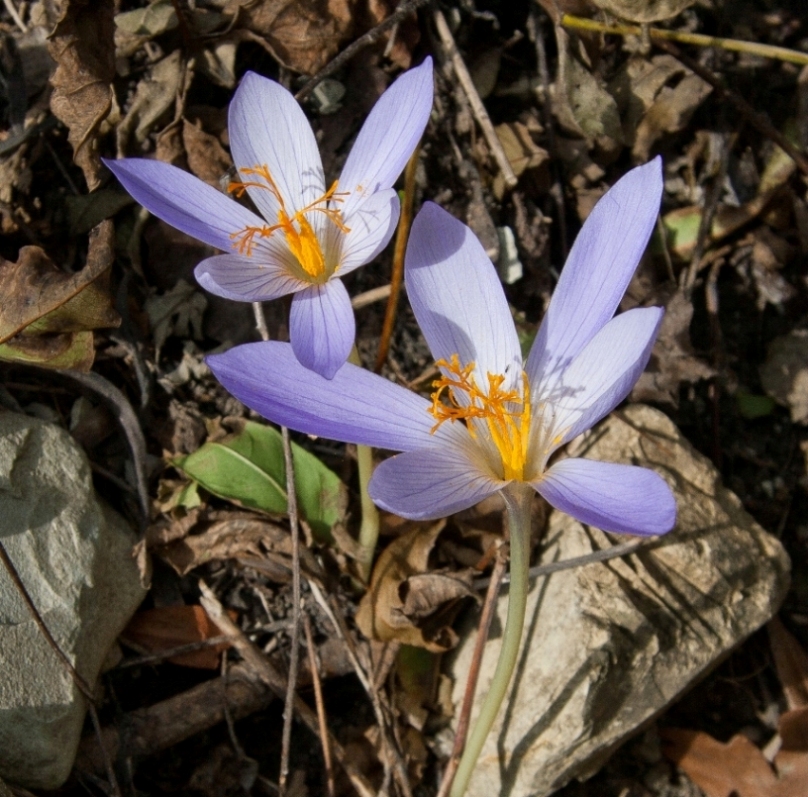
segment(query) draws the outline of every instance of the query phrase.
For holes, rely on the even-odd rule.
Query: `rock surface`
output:
[[[789,560],[783,548],[744,511],[738,498],[722,486],[716,469],[684,440],[667,416],[648,407],[637,404],[607,419],[575,444],[574,454],[593,459],[651,466],[665,477],[676,493],[679,517],[676,530],[633,555],[552,574],[532,582],[523,645],[510,697],[488,739],[466,797],[538,797],[549,794],[574,778],[590,776],[631,733],[671,703],[742,640],[774,615],[788,588]],[[541,556],[542,564],[572,558],[611,545],[609,536],[584,526],[559,512],[552,512]],[[488,688],[498,655],[507,606],[507,593],[500,597],[478,684],[475,713]],[[452,665],[455,706],[459,708],[475,638],[473,633],[465,638]]]
[[[116,513],[101,503],[94,493],[88,460],[69,434],[58,427],[24,415],[0,412],[0,539],[56,642],[88,683],[93,684],[113,643],[145,594],[131,552],[135,538],[128,524]],[[11,783],[30,788],[54,789],[68,777],[74,758],[86,708],[84,700],[38,628],[4,568],[0,567],[0,776]]]

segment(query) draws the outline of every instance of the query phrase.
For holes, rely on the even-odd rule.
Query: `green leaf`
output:
[[[274,428],[246,420],[242,427],[229,437],[219,441],[206,443],[192,454],[175,459],[173,463],[212,494],[254,509],[279,514],[287,514],[286,474],[281,434]],[[346,503],[346,490],[339,478],[316,457],[296,444],[292,443],[296,493],[299,510],[318,538],[324,541],[330,540],[330,530],[335,523],[343,519]]]
[[[742,390],[738,390],[735,397],[739,412],[744,418],[751,419],[769,416],[773,411],[776,405],[775,401],[771,398],[767,396],[752,394]]]

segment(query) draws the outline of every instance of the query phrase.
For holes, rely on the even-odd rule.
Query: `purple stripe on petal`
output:
[[[476,237],[469,228],[434,203],[425,203],[413,223],[405,258],[405,282],[410,303],[435,359],[449,359],[458,353],[461,365],[475,362],[477,386],[488,387],[487,373],[506,374],[513,380],[518,380],[522,367],[520,348],[513,320],[496,270]]]
[[[238,255],[220,255],[204,260],[196,266],[194,273],[197,280],[204,289],[215,295],[237,301],[268,301],[303,289],[309,285],[291,275],[285,267],[277,264],[261,263],[256,259]]]
[[[248,71],[236,91],[229,108],[228,127],[232,154],[236,167],[240,169],[266,165],[282,196],[289,216],[321,197],[325,191],[323,171],[318,147],[310,124],[295,98],[278,83]],[[258,187],[248,188],[251,199],[270,223],[277,223],[279,203],[270,190]],[[240,179],[261,182],[260,178],[239,174]]]
[[[670,488],[661,476],[646,468],[574,458],[557,462],[538,480],[532,482],[535,489],[553,506],[583,523],[608,531],[640,535],[659,535],[672,530],[676,520],[676,503]]]
[[[565,368],[609,319],[613,316],[646,247],[657,218],[662,190],[661,159],[657,158],[648,164],[631,170],[604,195],[587,218],[572,248],[529,356],[525,369],[532,384],[541,376]]]
[[[400,209],[399,200],[395,190],[387,189],[374,194],[353,211],[352,215],[344,220],[350,231],[347,235],[342,233],[332,224],[332,238],[339,235],[343,240],[333,242],[343,247],[337,275],[342,276],[371,261],[386,247],[395,231],[398,222]]]
[[[553,428],[556,434],[563,433],[563,443],[571,440],[603,418],[627,396],[646,366],[664,314],[663,308],[635,308],[613,318],[595,336],[567,369],[555,375],[536,392],[537,397],[554,411]]]
[[[375,191],[392,187],[414,150],[424,131],[432,108],[433,92],[432,59],[428,57],[422,65],[403,74],[387,89],[374,106],[359,133],[346,162],[339,180],[339,190],[351,192],[343,207],[345,214],[350,214],[358,203]]]
[[[264,226],[264,220],[222,193],[190,174],[168,164],[153,160],[131,158],[114,161],[108,160],[103,161],[134,199],[154,215],[183,232],[216,248],[229,252],[233,249],[233,241],[230,236],[248,226]]]
[[[321,285],[311,285],[294,295],[290,312],[290,338],[292,347],[300,362],[306,367],[329,379],[333,378],[338,369],[345,363],[355,340],[355,321],[349,295],[340,279],[333,279]]]
[[[373,501],[380,507],[402,517],[419,520],[437,519],[468,508],[504,487],[505,483],[493,478],[479,464],[470,445],[445,445],[400,454],[382,462],[375,470],[369,485],[369,493]]]
[[[430,432],[435,420],[428,411],[431,402],[415,393],[357,366],[345,364],[330,381],[301,365],[288,343],[273,342],[243,344],[220,354],[207,356],[206,361],[216,377],[232,395],[267,419],[301,432],[341,441],[397,451],[403,451],[444,444],[455,439],[443,426],[433,436]]]

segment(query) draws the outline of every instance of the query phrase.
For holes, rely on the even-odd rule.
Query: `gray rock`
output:
[[[531,586],[523,646],[510,698],[487,741],[467,793],[468,797],[537,797],[551,793],[575,777],[584,778],[594,773],[624,740],[661,711],[718,663],[733,647],[773,616],[786,594],[790,562],[780,543],[754,522],[735,495],[723,487],[711,463],[691,448],[668,418],[652,408],[636,405],[607,419],[575,444],[574,454],[600,460],[649,465],[664,476],[677,494],[679,520],[675,531],[629,557],[560,572],[536,580]],[[579,556],[612,544],[609,537],[558,512],[552,512],[540,562],[547,563]],[[486,693],[498,655],[508,596],[502,595],[485,653],[475,709]],[[452,665],[455,707],[460,704],[474,641],[474,633],[465,638]]]
[[[0,539],[56,642],[88,683],[94,684],[106,655],[145,594],[132,554],[135,536],[123,518],[100,502],[93,489],[89,464],[82,450],[62,428],[20,414],[0,412]],[[56,789],[70,774],[86,709],[84,700],[35,623],[5,569],[0,566],[0,776],[10,783],[30,788]]]

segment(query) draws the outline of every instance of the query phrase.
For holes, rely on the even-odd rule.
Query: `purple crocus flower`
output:
[[[431,400],[348,363],[329,382],[299,366],[286,343],[247,344],[207,359],[215,375],[232,394],[268,419],[306,433],[401,452],[378,465],[368,488],[378,506],[413,520],[436,518],[467,508],[515,481],[527,482],[552,505],[584,523],[610,531],[637,534],[660,534],[672,529],[677,512],[672,492],[661,476],[645,468],[569,457],[549,464],[552,453],[600,420],[624,399],[646,366],[664,311],[660,308],[637,308],[613,317],[654,227],[662,190],[660,159],[628,172],[597,204],[577,237],[527,361],[523,357],[506,298],[491,262],[470,230],[434,204],[426,204],[413,223],[405,264],[407,292],[415,314],[441,373]]]
[[[303,365],[329,379],[346,360],[355,340],[355,323],[350,299],[340,277],[371,261],[388,244],[399,218],[399,201],[392,187],[421,137],[431,112],[433,89],[431,58],[398,78],[376,103],[358,136],[338,180],[327,189],[317,143],[307,119],[291,93],[275,82],[248,71],[239,85],[229,108],[230,149],[240,178],[228,189],[238,197],[247,192],[263,218],[190,174],[160,161],[139,159],[104,161],[131,195],[150,212],[180,230],[226,253],[203,260],[194,271],[199,284],[214,294],[239,301],[265,301],[294,293],[289,321],[292,350]]]

